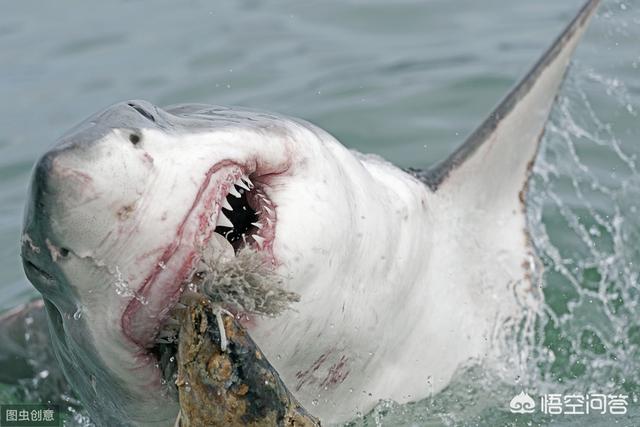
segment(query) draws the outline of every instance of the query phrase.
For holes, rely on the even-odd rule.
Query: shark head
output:
[[[36,164],[31,182],[22,238],[22,258],[27,277],[45,297],[55,348],[69,378],[89,408],[106,422],[134,418],[133,423],[164,424],[178,413],[175,398],[167,387],[154,348],[185,285],[196,271],[204,249],[228,256],[248,246],[276,273],[286,279],[287,288],[323,305],[340,294],[340,282],[364,283],[376,274],[375,264],[384,256],[362,249],[402,234],[399,223],[388,227],[388,206],[392,197],[407,198],[412,206],[419,206],[409,189],[391,190],[397,183],[392,176],[388,187],[376,184],[376,170],[392,167],[379,160],[368,165],[321,130],[305,122],[261,113],[208,106],[179,106],[164,110],[140,100],[117,104],[93,116],[66,134]],[[316,296],[321,282],[336,284],[335,294]],[[286,348],[286,337],[277,337],[275,346]],[[402,214],[404,200],[398,200],[396,210]],[[307,317],[298,327],[309,329]],[[427,189],[414,179],[413,187]]]

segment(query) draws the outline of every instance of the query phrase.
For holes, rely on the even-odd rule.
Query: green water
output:
[[[468,0],[338,1],[180,1],[49,2],[22,0],[2,3],[0,15],[0,208],[0,310],[12,306],[36,294],[23,276],[18,256],[19,231],[27,181],[33,162],[59,135],[89,114],[122,99],[141,98],[160,105],[188,102],[249,106],[302,117],[328,130],[349,147],[379,154],[401,166],[425,167],[448,154],[528,68],[579,8],[581,1]],[[640,7],[632,1],[606,0],[579,50],[549,127],[535,170],[529,198],[529,215],[532,237],[546,270],[540,278],[547,304],[527,334],[515,343],[509,372],[520,371],[515,377],[470,366],[444,393],[415,404],[399,406],[387,402],[356,423],[368,425],[577,425],[640,425],[637,396],[640,391],[640,259],[638,206],[640,183],[637,167],[640,127]],[[523,388],[531,393],[610,392],[630,394],[629,415],[612,417],[582,416],[515,416],[507,411],[509,399]]]

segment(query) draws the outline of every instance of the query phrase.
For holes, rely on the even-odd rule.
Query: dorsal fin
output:
[[[460,186],[474,192],[485,190],[508,197],[516,196],[526,185],[531,163],[536,153],[547,120],[557,93],[562,82],[573,52],[601,0],[589,0],[581,9],[577,15],[528,73],[508,94],[483,123],[445,160],[423,174],[423,177],[434,192],[444,187],[460,188]],[[481,196],[485,201],[489,195],[485,194]]]

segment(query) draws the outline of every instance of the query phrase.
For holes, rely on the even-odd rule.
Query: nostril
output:
[[[131,103],[126,104],[131,107],[144,117],[153,122],[155,122],[156,121],[154,116],[150,113],[138,105]]]
[[[141,139],[140,135],[133,133],[132,132],[129,136],[129,138],[130,142],[134,145],[136,145],[140,143]]]

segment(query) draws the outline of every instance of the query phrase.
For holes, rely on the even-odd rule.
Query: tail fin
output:
[[[600,0],[589,0],[573,20],[523,79],[518,83],[490,115],[450,157],[425,173],[424,177],[432,190],[437,191],[447,188],[455,192],[462,190],[466,197],[476,195],[486,202],[506,197],[517,197],[526,185],[531,165],[536,153],[547,119],[573,53],[598,5]]]

